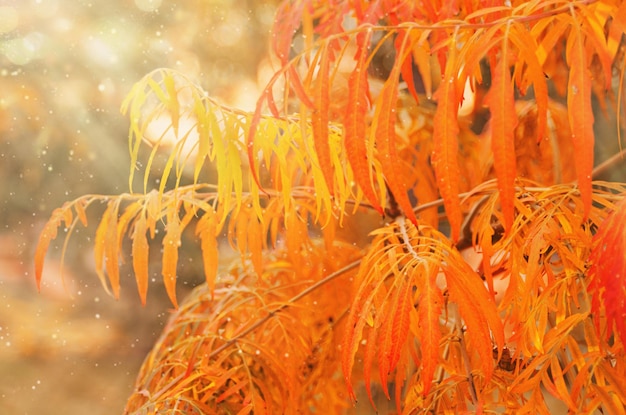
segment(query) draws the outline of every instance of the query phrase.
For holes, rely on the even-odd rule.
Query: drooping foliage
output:
[[[64,251],[75,226],[88,224],[87,209],[97,201],[106,204],[95,233],[95,270],[105,288],[120,296],[119,262],[124,256],[124,240],[131,239],[132,264],[141,301],[147,301],[149,256],[154,241],[160,241],[163,283],[176,312],[144,364],[126,411],[133,414],[169,410],[184,413],[340,413],[364,393],[375,406],[374,388],[380,389],[400,413],[493,412],[552,413],[551,396],[571,413],[624,413],[626,398],[623,199],[624,185],[593,181],[594,144],[592,95],[607,106],[616,96],[612,82],[622,76],[626,7],[621,1],[465,2],[331,1],[285,0],[276,12],[272,48],[279,65],[251,114],[221,105],[184,74],[161,68],[138,81],[121,108],[130,117],[131,193],[114,196],[87,195],[56,209],[43,231],[35,254],[37,282],[41,280],[46,252],[61,225],[67,229]],[[202,252],[206,282],[179,306],[176,295],[177,265],[185,230],[192,227]],[[173,134],[177,140],[161,170],[158,189],[148,186],[164,137]],[[228,273],[218,274],[219,246],[226,241],[242,256]],[[148,149],[143,140],[155,119],[166,117],[169,125]],[[373,223],[369,239],[354,238],[344,229]],[[133,193],[134,171],[143,169],[143,192]],[[379,64],[381,58],[391,57],[391,65]]]
[[[281,413],[297,413],[300,408],[314,408],[323,413],[338,413],[347,406],[342,379],[334,375],[335,367],[327,363],[339,360],[336,346],[344,325],[350,290],[340,290],[342,282],[338,280],[329,282],[302,299],[296,307],[285,310],[300,293],[329,274],[358,257],[358,252],[352,245],[336,244],[331,254],[314,245],[297,269],[284,250],[265,257],[262,275],[234,267],[222,285],[213,291],[206,285],[198,286],[171,318],[163,334],[147,358],[126,408],[127,413],[162,413],[185,414],[236,413],[270,414]],[[258,325],[242,342],[231,340]],[[336,301],[342,301],[345,305],[338,309]],[[304,324],[311,330],[301,330]],[[281,389],[272,385],[285,385]]]

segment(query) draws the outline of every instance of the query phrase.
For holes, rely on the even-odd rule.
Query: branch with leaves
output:
[[[272,48],[280,64],[251,114],[223,106],[182,73],[164,69],[151,72],[136,84],[121,108],[130,116],[131,191],[136,171],[143,169],[143,192],[110,196],[86,195],[55,210],[42,233],[35,255],[37,282],[41,281],[45,256],[60,227],[67,229],[62,255],[78,222],[87,226],[87,210],[97,201],[106,204],[95,233],[94,251],[97,276],[116,297],[120,295],[119,266],[126,238],[130,239],[133,268],[141,301],[146,303],[151,243],[160,240],[163,283],[176,311],[141,370],[126,413],[340,413],[364,394],[375,407],[374,390],[379,388],[400,413],[497,412],[552,413],[549,397],[556,398],[569,413],[623,413],[626,406],[624,236],[626,186],[618,183],[592,182],[594,142],[592,96],[606,104],[615,94],[612,87],[619,73],[617,102],[621,102],[626,6],[621,0],[514,2],[502,6],[478,1],[433,3],[293,0],[283,2],[277,11]],[[206,281],[179,305],[176,297],[177,267],[183,232],[191,226],[201,248]],[[149,178],[169,136],[176,138],[159,177],[159,189],[149,189]],[[219,245],[227,243],[241,256],[228,272],[218,272]],[[389,50],[393,58],[387,74],[376,80],[377,58]],[[354,239],[343,229],[372,223],[369,239]],[[155,136],[150,130],[163,118],[169,126]]]

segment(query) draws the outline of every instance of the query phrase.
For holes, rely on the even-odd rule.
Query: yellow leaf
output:
[[[178,132],[180,113],[180,108],[178,100],[178,94],[176,88],[173,74],[163,71],[163,81],[168,95],[165,102],[170,113],[172,121],[172,126],[174,130],[174,134],[178,137]]]
[[[263,230],[263,226],[255,215],[250,212],[247,228],[248,249],[250,253],[252,263],[255,271],[258,276],[262,276],[263,266],[263,251],[265,236]]]

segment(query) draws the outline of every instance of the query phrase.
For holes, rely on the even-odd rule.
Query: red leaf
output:
[[[460,174],[458,162],[458,138],[459,130],[457,118],[458,112],[458,99],[456,90],[455,59],[448,58],[445,78],[439,87],[435,95],[438,103],[433,122],[433,147],[432,162],[436,177],[440,195],[443,199],[445,208],[451,228],[451,240],[456,241],[459,237],[462,219],[459,197],[459,180]]]
[[[434,268],[426,277],[426,281],[423,285],[419,301],[419,307],[418,312],[421,337],[422,365],[421,377],[423,385],[423,395],[428,395],[435,370],[439,361],[439,345],[441,337],[441,332],[439,322],[442,305],[444,302],[442,293],[436,283],[436,278],[438,269]]]
[[[371,174],[370,163],[367,157],[367,150],[365,142],[366,132],[366,114],[368,107],[368,83],[366,62],[368,57],[367,52],[371,39],[372,32],[368,31],[357,36],[357,43],[360,47],[357,53],[358,58],[355,69],[350,75],[348,83],[349,89],[348,102],[344,116],[345,136],[344,140],[348,161],[354,173],[354,179],[363,192],[365,197],[382,216],[383,211],[371,184]]]
[[[384,12],[382,9],[381,0],[370,1],[367,5],[367,9],[364,11],[360,1],[355,1],[353,5],[356,16],[360,23],[374,24],[378,21],[384,17]]]
[[[591,103],[591,75],[587,67],[585,52],[581,34],[575,26],[568,39],[566,54],[570,69],[568,84],[567,102],[569,123],[571,128],[574,151],[574,159],[579,189],[584,206],[584,219],[588,216],[592,202],[592,195],[591,174],[593,167],[594,137],[593,127],[594,119]]]
[[[494,164],[504,220],[505,229],[508,230],[512,228],[514,217],[514,209],[516,165],[515,140],[514,129],[517,123],[517,117],[515,109],[513,85],[507,61],[507,42],[505,38],[500,61],[495,68],[491,88],[486,99],[491,111],[491,141],[494,158]]]
[[[288,74],[287,78],[290,84],[297,96],[299,100],[309,108],[314,108],[314,103],[311,99],[306,92],[299,75],[294,66],[290,65],[288,68],[287,73]]]
[[[604,306],[608,329],[606,335],[608,339],[613,332],[613,324],[623,344],[626,344],[626,256],[623,252],[626,252],[626,199],[622,199],[616,206],[614,211],[600,225],[594,239],[594,247],[590,255],[591,266],[589,272],[592,279],[590,289],[593,295],[591,309],[597,325],[599,322],[600,311]]]
[[[272,48],[280,60],[282,65],[286,65],[289,60],[290,51],[292,46],[293,37],[301,24],[304,6],[307,5],[308,1],[298,1],[283,1],[276,11],[272,34]]]

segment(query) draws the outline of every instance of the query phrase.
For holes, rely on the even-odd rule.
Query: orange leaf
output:
[[[459,197],[459,180],[460,174],[458,162],[458,140],[459,128],[457,119],[458,111],[458,98],[456,90],[456,69],[455,60],[452,55],[447,62],[446,75],[435,95],[438,103],[433,122],[433,145],[432,162],[435,173],[440,194],[443,199],[445,208],[451,228],[451,240],[456,241],[459,237],[462,219]]]
[[[106,277],[104,271],[105,254],[106,236],[107,225],[113,204],[110,201],[107,207],[103,214],[95,233],[94,250],[95,271],[102,285],[108,293],[109,292],[108,285],[106,281]]]
[[[439,288],[436,283],[438,269],[434,268],[428,275],[425,275],[426,279],[420,295],[418,313],[421,338],[422,366],[421,378],[423,385],[423,394],[428,396],[435,370],[439,361],[439,345],[441,337],[441,332],[439,322],[443,300],[443,296]]]
[[[404,81],[407,85],[409,92],[414,99],[416,103],[419,103],[419,98],[415,86],[413,72],[413,61],[412,54],[408,54],[404,59],[401,65],[401,74]],[[411,34],[404,31],[400,31],[394,43],[398,56],[402,56],[401,55],[403,51],[404,39],[406,36]]]
[[[355,70],[351,73],[348,83],[348,103],[346,107],[344,120],[345,132],[344,142],[349,163],[354,173],[354,179],[361,189],[365,197],[382,216],[383,210],[372,187],[370,163],[367,157],[367,150],[365,142],[366,132],[366,114],[368,107],[368,78],[366,65],[367,57],[367,48],[370,44],[372,32],[368,31],[358,35],[357,42],[360,46]]]
[[[88,224],[88,222],[85,209],[87,204],[86,200],[81,198],[81,199],[76,200],[74,204],[73,205],[77,213],[77,215],[82,224],[86,227]]]
[[[553,17],[548,16],[544,19],[540,20],[537,24],[532,27],[531,32],[532,37],[536,39],[541,39],[538,49],[535,53],[542,67],[545,64],[548,57],[553,51],[556,45],[561,39],[563,34],[568,27],[568,23],[566,19],[562,19],[557,16]]]
[[[199,235],[201,242],[201,248],[203,260],[203,264],[205,276],[205,280],[210,289],[211,293],[213,293],[215,288],[215,279],[217,274],[218,262],[218,255],[219,253],[217,239],[217,215],[212,211],[207,211],[200,219],[196,227],[196,235]]]
[[[57,237],[58,228],[63,218],[63,208],[56,208],[53,212],[50,218],[39,235],[39,238],[35,252],[34,258],[35,262],[35,276],[38,290],[41,290],[41,280],[45,258],[50,242]]]
[[[592,295],[592,312],[598,325],[602,307],[605,308],[608,329],[606,335],[608,339],[613,331],[613,324],[623,344],[626,344],[626,257],[624,253],[626,249],[626,199],[622,199],[615,207],[614,211],[600,224],[598,231],[594,237],[594,246],[590,256],[591,265],[589,273],[592,278],[590,288]]]
[[[406,175],[401,168],[402,160],[398,157],[395,127],[399,78],[402,58],[398,57],[390,74],[382,89],[374,116],[376,125],[375,136],[380,161],[387,185],[398,204],[404,215],[412,222],[417,225],[417,221],[407,193],[407,187],[404,181]]]
[[[515,142],[514,129],[517,123],[517,117],[515,109],[513,86],[506,56],[508,51],[506,38],[505,38],[500,61],[496,66],[493,75],[491,88],[486,98],[491,112],[491,140],[494,157],[494,164],[504,220],[505,229],[510,230],[513,224],[514,216],[514,210],[516,163]]]
[[[616,56],[619,47],[621,43],[622,36],[626,31],[626,2],[620,2],[618,9],[613,13],[612,17],[612,21],[609,27],[609,32],[607,40],[607,48],[611,56]]]
[[[518,53],[521,59],[519,65],[523,62],[527,67],[526,72],[533,84],[535,101],[537,106],[537,142],[539,142],[545,137],[547,126],[548,96],[547,84],[545,76],[536,55],[538,47],[535,40],[525,28],[522,24],[514,23],[510,29],[510,40],[517,47]]]
[[[600,63],[603,70],[604,80],[604,88],[610,91],[611,87],[614,54],[611,53],[608,46],[608,41],[606,31],[606,23],[613,16],[601,16],[600,8],[603,6],[599,6],[595,13],[584,7],[580,8],[578,15],[582,20],[582,29],[585,33],[585,38],[588,48],[591,48],[595,59]],[[596,77],[595,81],[602,82],[601,77]],[[618,12],[615,10],[604,10],[607,12]]]
[[[162,275],[167,294],[174,307],[178,308],[176,296],[176,281],[177,275],[178,249],[181,243],[181,233],[182,231],[177,211],[173,208],[168,217],[165,236],[163,240]]]
[[[101,283],[107,292],[109,292],[105,270],[111,285],[115,298],[119,298],[119,290],[118,245],[117,222],[118,216],[119,200],[114,200],[109,202],[96,231],[94,246],[95,269]]]
[[[247,228],[251,211],[245,209],[241,209],[233,220],[230,221],[228,233],[230,245],[237,250],[242,257],[242,261],[245,261],[245,257],[248,247]]]
[[[376,346],[378,349],[378,367],[380,380],[383,391],[388,400],[390,398],[388,387],[388,377],[392,370],[390,363],[390,352],[393,343],[392,328],[391,321],[393,317],[393,301],[388,298],[382,303],[382,307],[376,316],[376,326],[378,330],[378,340]],[[375,347],[375,345],[369,345],[369,347]]]
[[[287,250],[288,257],[297,265],[301,263],[302,260],[301,253],[302,248],[307,245],[308,235],[307,220],[305,215],[300,216],[299,212],[295,209],[285,214],[285,246]]]
[[[413,306],[413,301],[412,297],[413,289],[413,285],[408,279],[401,275],[402,280],[396,289],[396,293],[391,324],[393,339],[392,347],[389,353],[389,364],[390,370],[394,370],[400,358],[401,353],[405,345],[409,332],[410,312]]]
[[[432,90],[433,86],[431,64],[431,58],[430,47],[428,42],[420,40],[417,45],[412,49],[413,59],[419,71],[424,87],[425,94],[428,99],[432,99]]]
[[[366,318],[364,314],[368,313],[373,301],[372,288],[370,284],[361,284],[353,302],[348,316],[345,335],[342,344],[342,370],[349,395],[352,401],[356,401],[356,396],[351,381],[355,358],[366,322]],[[363,275],[369,272],[362,264],[356,279],[361,280]],[[373,361],[373,354],[368,358],[366,349],[366,360]],[[373,347],[374,345],[368,343],[368,347]]]
[[[504,330],[495,304],[480,278],[461,258],[454,258],[455,267],[445,267],[444,269],[451,300],[458,305],[461,316],[467,327],[467,336],[471,339],[472,347],[478,354],[482,365],[482,370],[485,377],[485,385],[489,382],[494,370],[492,342],[492,335],[500,351],[504,345]]]
[[[116,225],[117,227],[117,241],[118,251],[121,257],[121,253],[123,246],[123,238],[132,219],[136,217],[138,212],[144,208],[140,202],[135,202],[130,205],[126,207],[123,213],[119,218]],[[121,259],[123,260],[123,256]]]
[[[149,277],[148,265],[149,263],[149,246],[146,233],[147,231],[147,223],[143,212],[134,223],[134,232],[132,238],[132,246],[133,268],[138,290],[142,305],[145,306],[147,294]]]
[[[247,227],[248,249],[254,269],[258,276],[261,276],[263,271],[263,245],[265,238],[262,225],[255,214],[250,214]]]
[[[105,234],[105,245],[104,249],[105,257],[105,267],[112,290],[115,298],[119,300],[120,286],[119,262],[120,254],[119,246],[120,242],[120,237],[118,231],[118,225],[119,199],[110,204],[112,207],[107,221],[105,225],[106,229]]]
[[[377,331],[371,328],[366,342],[365,355],[363,359],[363,380],[365,384],[366,391],[371,404],[376,412],[376,406],[372,395],[371,386],[371,374],[376,348],[376,339]]]
[[[312,125],[314,140],[314,144],[319,166],[322,171],[326,184],[331,195],[333,194],[334,186],[334,177],[329,144],[329,130],[328,126],[329,120],[329,56],[329,48],[325,47],[320,51],[319,70],[317,76],[317,81],[314,93],[315,103],[315,108],[312,115]]]
[[[282,71],[277,71],[267,84],[263,92],[257,101],[254,113],[252,115],[247,126],[246,137],[246,144],[248,159],[253,180],[259,189],[263,189],[258,174],[258,164],[256,158],[255,146],[257,130],[261,121],[264,103],[267,102],[273,116],[275,117],[279,117],[279,112],[275,104],[272,92],[272,88],[279,78],[283,75]]]
[[[288,79],[291,85],[299,100],[309,108],[314,108],[315,106],[313,102],[306,92],[299,75],[295,67],[292,64],[288,69]]]
[[[568,39],[566,54],[570,69],[568,84],[567,102],[569,123],[571,128],[574,151],[574,159],[579,188],[584,207],[583,213],[585,218],[588,216],[592,202],[592,195],[591,174],[593,167],[594,137],[593,127],[594,119],[591,102],[591,75],[587,67],[585,52],[581,34],[575,26]]]
[[[556,397],[558,398],[566,404],[570,410],[570,413],[576,413],[578,408],[574,402],[571,397],[564,379],[564,374],[562,370],[558,357],[553,357],[550,362],[551,376],[555,390],[552,392],[556,392]]]
[[[483,82],[480,66],[481,62],[484,61],[488,52],[494,50],[501,39],[495,35],[501,30],[502,24],[495,24],[487,30],[475,32],[465,45],[461,52],[462,56],[463,66],[460,78],[465,79],[472,76],[478,84]]]

